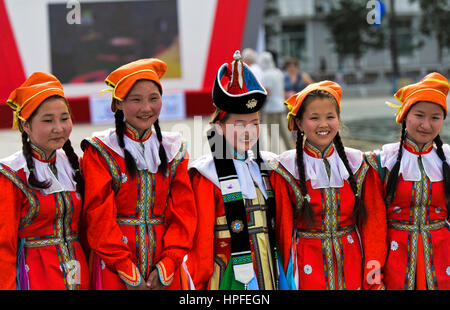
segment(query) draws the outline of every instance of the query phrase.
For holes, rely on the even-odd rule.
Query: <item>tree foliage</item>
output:
[[[440,63],[442,60],[442,50],[446,47],[450,47],[450,4],[448,0],[410,0],[411,3],[419,3],[421,10],[420,31],[427,36],[434,35],[438,44],[438,57]]]
[[[336,52],[341,59],[349,56],[359,60],[369,49],[380,49],[384,47],[384,37],[385,37],[383,24],[377,27],[367,22],[367,15],[369,11],[366,7],[367,2],[358,0],[337,0],[332,2],[330,9],[324,16],[324,21],[332,36],[331,39],[333,42]]]

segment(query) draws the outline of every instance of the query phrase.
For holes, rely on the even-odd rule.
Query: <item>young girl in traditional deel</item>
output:
[[[94,289],[161,289],[180,286],[180,267],[184,256],[191,247],[196,224],[196,211],[193,192],[187,172],[188,158],[186,144],[179,133],[165,132],[161,131],[158,119],[162,105],[162,85],[160,79],[166,71],[166,64],[159,59],[152,58],[139,60],[120,67],[112,72],[105,81],[111,89],[113,97],[111,107],[115,117],[115,128],[96,133],[81,143],[84,151],[83,169],[86,181],[84,217],[88,243],[92,251],[90,262],[93,274],[92,283]]]
[[[398,90],[395,95],[401,105],[389,104],[397,109],[396,122],[401,125],[400,142],[383,145],[381,152],[374,152],[366,157],[368,162],[378,170],[383,183],[382,193],[386,202],[388,227],[387,234],[388,257],[384,268],[384,279],[387,289],[402,290],[425,290],[450,289],[450,240],[448,204],[450,197],[450,171],[448,163],[450,156],[450,146],[444,143],[439,135],[447,114],[447,96],[449,88],[449,81],[439,73],[434,72],[427,75],[417,83],[405,86]]]
[[[89,289],[89,271],[84,251],[80,243],[80,218],[82,210],[82,198],[84,186],[79,160],[71,145],[69,138],[72,130],[71,112],[61,84],[55,76],[44,72],[35,72],[23,84],[12,92],[7,102],[14,111],[13,118],[13,127],[20,130],[22,138],[22,150],[0,161],[0,187],[2,192],[0,203],[0,289],[43,290],[66,290]]]
[[[285,103],[290,111],[288,115],[288,128],[297,132],[296,149],[286,151],[270,162],[273,171],[270,178],[276,200],[276,219],[275,228],[288,283],[291,289],[310,290],[379,289],[384,287],[381,271],[384,264],[386,252],[386,223],[384,203],[378,189],[381,183],[375,171],[365,162],[361,151],[344,147],[339,132],[342,90],[337,83],[328,80],[308,85],[305,89],[289,98]]]
[[[260,121],[259,111],[266,97],[266,91],[241,58],[237,50],[232,61],[224,64],[219,68],[212,93],[213,100],[216,110],[211,121],[212,128],[207,132],[212,154],[207,154],[193,162],[189,169],[198,210],[198,220],[193,249],[189,252],[186,264],[195,289],[229,289],[238,290],[249,289],[270,290],[278,288],[278,272],[275,243],[273,231],[273,197],[268,179],[267,160],[275,155],[271,153],[259,151],[258,144]]]

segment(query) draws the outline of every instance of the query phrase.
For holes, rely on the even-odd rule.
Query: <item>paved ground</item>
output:
[[[397,141],[400,133],[400,127],[394,121],[394,116],[395,110],[389,107],[384,102],[388,100],[393,102],[394,98],[390,97],[376,97],[363,99],[355,98],[343,98],[341,105],[342,110],[341,115],[344,125],[341,131],[345,146],[361,149],[363,151],[368,151],[379,148],[385,143]],[[161,126],[162,130],[180,131],[189,144],[189,151],[193,159],[197,158],[208,151],[208,144],[206,143],[205,132],[209,127],[209,117],[202,117],[198,117],[177,121],[171,121],[161,122]],[[11,130],[0,130],[0,158],[5,157],[22,148],[19,132]],[[83,138],[91,136],[92,132],[102,130],[112,126],[112,124],[99,125],[83,124],[74,126],[71,139],[77,153],[82,154],[79,144]],[[444,141],[450,143],[450,132],[447,120],[442,133]],[[285,150],[284,146],[281,142],[278,149],[273,149],[272,152],[279,153]]]

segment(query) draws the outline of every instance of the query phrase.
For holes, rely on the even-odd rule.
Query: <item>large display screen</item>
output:
[[[167,63],[168,68],[164,78],[181,78],[181,73],[177,4],[177,0],[151,0],[149,1],[113,1],[81,3],[78,8],[70,8],[65,4],[48,4],[50,32],[51,56],[52,72],[64,83],[79,83],[102,82],[111,71],[124,64],[138,59],[156,57],[161,59]],[[79,19],[74,23],[68,22],[68,14],[80,14]]]

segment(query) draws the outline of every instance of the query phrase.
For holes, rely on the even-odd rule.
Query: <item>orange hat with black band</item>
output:
[[[432,72],[424,77],[420,82],[402,87],[398,90],[394,96],[400,101],[401,105],[399,106],[389,103],[390,106],[398,109],[396,120],[397,123],[402,123],[410,109],[415,103],[422,101],[434,103],[440,105],[444,110],[445,117],[447,114],[447,96],[449,89],[449,81],[443,76],[436,72]]]
[[[13,116],[13,129],[18,129],[19,119],[26,122],[32,114],[40,105],[43,101],[52,96],[57,95],[67,100],[64,95],[63,88],[59,80],[53,74],[42,72],[35,72],[19,87],[12,92],[8,98],[7,103],[14,111]]]
[[[332,81],[325,80],[320,82],[310,84],[301,91],[287,99],[284,103],[287,107],[289,111],[287,118],[288,120],[288,129],[291,131],[297,131],[297,127],[294,120],[301,106],[305,99],[310,93],[314,91],[321,90],[330,93],[335,99],[338,105],[340,111],[340,103],[342,96],[342,89],[340,85]]]
[[[160,79],[163,76],[167,69],[166,63],[159,59],[155,58],[151,58],[147,59],[142,59],[129,63],[118,68],[109,74],[105,81],[106,84],[112,88],[107,90],[112,91],[113,99],[116,99],[120,101],[124,100],[131,89],[138,80],[149,80],[153,81],[159,85],[162,90]],[[117,109],[112,101],[111,109],[114,113]]]

